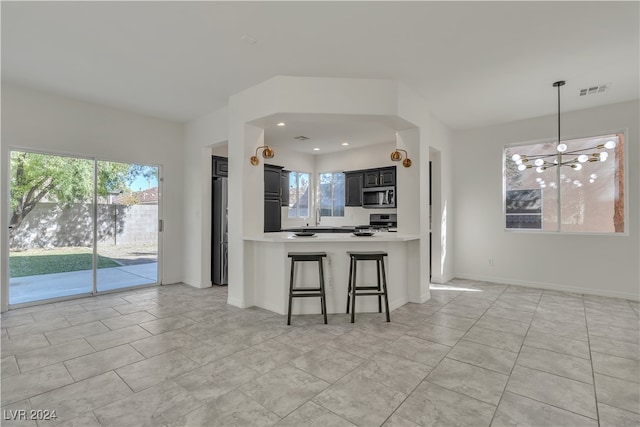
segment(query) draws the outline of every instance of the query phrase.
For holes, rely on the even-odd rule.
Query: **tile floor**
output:
[[[322,324],[320,316],[295,316],[289,328],[284,317],[256,308],[242,310],[226,304],[226,288],[195,289],[184,285],[155,287],[16,310],[2,315],[1,386],[2,425],[131,426],[307,426],[500,426],[523,425],[550,426],[639,426],[640,420],[639,302],[455,279],[446,285],[433,285],[431,300],[424,304],[408,304],[392,312],[390,325],[378,314],[359,314],[352,325],[346,315],[330,315],[329,325]],[[44,416],[55,409],[56,419],[51,421],[11,420],[22,415]]]

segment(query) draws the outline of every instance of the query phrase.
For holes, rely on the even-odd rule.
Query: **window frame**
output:
[[[322,204],[321,206],[320,195],[321,175],[332,174],[331,187],[331,215],[327,215],[323,214],[322,217],[328,217],[343,218],[345,217],[346,189],[346,182],[344,182],[344,178],[345,174],[343,171],[327,171],[323,172],[317,172],[317,181],[316,194],[318,195],[317,200],[317,208],[322,213]],[[335,189],[335,174],[342,174],[345,187],[344,196],[345,196],[342,202],[342,215],[334,215],[334,209],[335,201],[334,203]]]
[[[623,196],[624,206],[624,231],[620,232],[572,231],[566,231],[562,230],[562,222],[560,218],[558,222],[557,230],[550,230],[519,228],[506,228],[506,221],[507,215],[506,208],[506,197],[507,187],[506,170],[507,160],[512,160],[506,158],[506,151],[515,147],[549,143],[555,143],[559,140],[556,138],[546,138],[521,142],[503,144],[501,157],[502,165],[502,192],[501,196],[502,204],[502,213],[501,217],[502,225],[504,231],[510,233],[557,235],[594,236],[604,236],[629,237],[629,178],[628,151],[629,149],[628,128],[616,128],[618,129],[590,132],[589,134],[573,135],[566,136],[561,138],[562,143],[574,140],[590,138],[595,138],[608,135],[619,134],[623,135],[623,155],[624,179],[623,177],[624,192]],[[558,198],[558,207],[562,199],[562,191],[559,191]]]
[[[313,211],[311,203],[313,199],[313,173],[304,171],[289,170],[289,177],[291,177],[291,174],[296,174],[296,186],[297,190],[296,193],[299,197],[299,178],[298,174],[304,174],[308,175],[309,179],[308,190],[308,199],[307,216],[300,216],[300,207],[298,203],[298,196],[295,201],[296,205],[296,215],[291,217],[290,213],[291,207],[287,205],[287,218],[292,219],[307,219],[311,217]],[[290,198],[290,204],[292,201],[290,196]]]

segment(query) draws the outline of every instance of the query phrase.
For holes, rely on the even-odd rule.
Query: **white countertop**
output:
[[[378,242],[396,242],[418,240],[421,236],[410,234],[401,234],[394,232],[378,232],[371,236],[358,237],[350,233],[318,233],[310,237],[298,237],[292,232],[274,232],[265,234],[258,236],[254,236],[244,237],[243,240],[265,242],[307,243],[344,243],[361,242],[365,243]]]

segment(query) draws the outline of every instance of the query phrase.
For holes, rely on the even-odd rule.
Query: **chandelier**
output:
[[[553,87],[558,87],[558,137],[555,153],[527,154],[513,154],[512,159],[517,165],[518,170],[521,171],[535,167],[536,172],[541,173],[550,168],[555,167],[564,166],[569,167],[575,170],[581,170],[584,163],[602,161],[606,161],[609,154],[606,150],[610,150],[616,147],[616,142],[612,140],[590,147],[572,150],[567,151],[569,146],[561,142],[560,93],[560,87],[565,85],[566,81],[558,81],[553,83]]]

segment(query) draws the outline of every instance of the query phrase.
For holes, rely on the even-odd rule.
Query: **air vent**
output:
[[[304,136],[300,135],[302,136],[297,136],[293,138],[300,141],[302,141],[307,140],[311,138]]]
[[[580,96],[590,95],[600,93],[610,88],[611,84],[612,83],[607,83],[599,85],[591,86],[587,88],[580,89]]]

